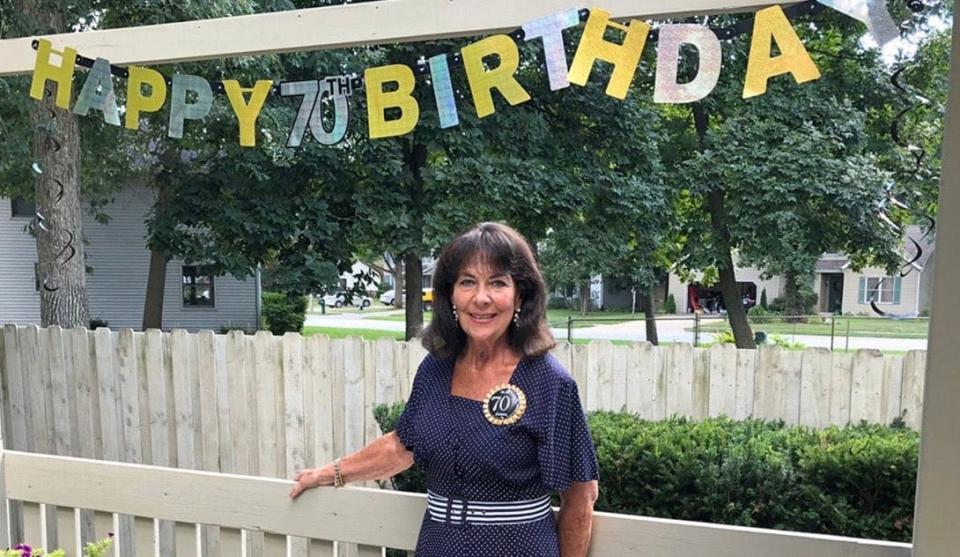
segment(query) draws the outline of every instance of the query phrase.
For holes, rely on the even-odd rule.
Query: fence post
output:
[[[700,313],[694,312],[695,327],[694,328],[694,344],[693,342],[694,347],[699,346],[700,326]]]
[[[568,316],[567,327],[567,339],[568,343],[572,344],[572,328],[573,318],[572,316]]]
[[[850,328],[850,326],[851,319],[847,317],[846,321],[846,332],[845,347],[845,351],[849,351]]]
[[[830,347],[830,351],[832,352],[834,348],[835,325],[836,323],[836,315],[831,316],[831,324]]]

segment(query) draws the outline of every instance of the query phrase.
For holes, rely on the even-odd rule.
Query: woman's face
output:
[[[475,261],[466,265],[460,272],[454,284],[452,301],[459,317],[459,324],[469,339],[484,342],[495,342],[506,333],[512,322],[513,316],[520,303],[516,286],[511,276],[494,270],[481,261]]]

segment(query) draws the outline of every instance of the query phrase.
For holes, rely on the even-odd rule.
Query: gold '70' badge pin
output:
[[[493,425],[510,425],[516,423],[524,415],[527,405],[527,401],[525,395],[521,389],[515,385],[509,384],[502,384],[496,386],[488,392],[483,402],[483,412],[486,419]]]

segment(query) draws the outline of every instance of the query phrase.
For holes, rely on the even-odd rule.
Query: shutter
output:
[[[862,276],[859,279],[859,283],[858,300],[860,304],[867,304],[866,293],[866,278]]]
[[[894,280],[893,304],[900,304],[901,296],[901,284],[902,280],[898,275]]]

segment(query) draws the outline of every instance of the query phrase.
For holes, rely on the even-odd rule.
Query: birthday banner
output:
[[[256,146],[256,122],[269,96],[302,97],[286,143],[287,147],[301,147],[308,131],[317,143],[331,146],[344,139],[350,120],[349,98],[361,88],[365,92],[370,139],[401,136],[414,131],[420,119],[420,107],[413,93],[417,86],[417,75],[429,75],[432,90],[441,129],[460,125],[450,68],[463,68],[478,118],[495,114],[494,90],[512,106],[527,102],[532,97],[515,76],[520,63],[518,41],[541,41],[550,91],[587,83],[598,59],[613,66],[605,93],[620,100],[626,97],[648,38],[658,40],[653,102],[658,103],[693,103],[711,94],[719,79],[722,58],[721,39],[729,39],[743,31],[732,28],[714,29],[698,24],[664,24],[653,30],[648,22],[634,19],[625,24],[612,21],[608,12],[596,8],[564,11],[526,23],[514,33],[489,36],[464,47],[457,53],[436,55],[414,67],[398,64],[367,68],[362,75],[339,75],[304,81],[259,80],[251,87],[243,87],[236,79],[212,83],[197,75],[177,74],[171,79],[152,69],[138,66],[116,67],[104,58],[86,59],[69,46],[58,52],[46,38],[33,41],[38,52],[29,96],[40,101],[48,81],[57,84],[55,105],[69,111],[75,67],[79,64],[90,68],[71,111],[84,117],[95,109],[108,124],[121,126],[121,118],[112,77],[127,78],[123,126],[137,131],[145,114],[157,113],[168,103],[167,136],[182,139],[185,125],[203,120],[213,108],[214,92],[225,94],[237,120],[240,146]],[[795,5],[785,10],[777,5],[757,11],[752,22],[752,34],[742,93],[744,99],[765,94],[770,79],[789,74],[798,85],[818,79],[821,75],[791,23],[788,14],[810,14],[826,5],[863,22],[880,46],[898,38],[899,33],[882,0],[824,0]],[[678,83],[680,49],[683,44],[694,46],[699,58],[697,74],[689,81]],[[585,25],[570,66],[566,60],[563,30]],[[603,38],[608,29],[619,31],[623,42],[615,43]]]

